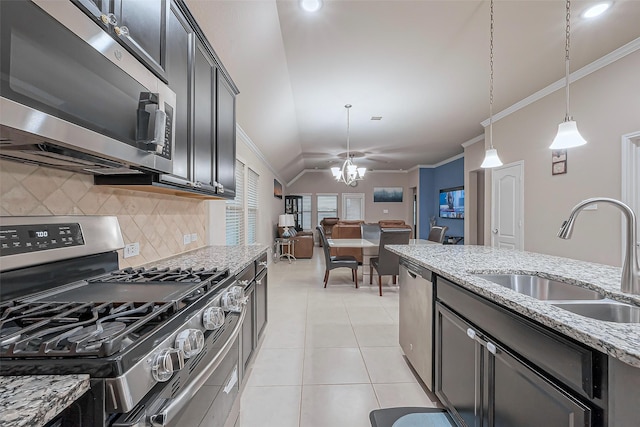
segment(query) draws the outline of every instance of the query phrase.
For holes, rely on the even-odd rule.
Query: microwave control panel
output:
[[[0,227],[0,255],[3,256],[20,254],[67,247],[84,245],[84,239],[80,225],[77,223],[68,223],[66,224],[24,225],[10,226],[4,226]]]

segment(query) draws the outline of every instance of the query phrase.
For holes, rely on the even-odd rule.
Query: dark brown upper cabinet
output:
[[[169,13],[169,0],[71,0],[91,17],[113,37],[158,76],[166,82],[166,57],[167,29]]]

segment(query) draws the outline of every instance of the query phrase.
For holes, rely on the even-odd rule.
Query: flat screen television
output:
[[[464,219],[464,186],[445,189],[441,189],[439,195],[439,216],[443,218]]]

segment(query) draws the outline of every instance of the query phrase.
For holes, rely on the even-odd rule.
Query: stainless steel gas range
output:
[[[117,250],[124,246],[116,217],[65,216],[61,217],[0,217],[1,300],[0,305],[0,375],[87,374],[91,375],[91,391],[76,404],[76,408],[62,415],[59,425],[106,426],[156,426],[175,425],[189,402],[204,384],[217,386],[214,393],[208,393],[213,417],[210,425],[223,426],[239,390],[239,336],[246,311],[244,290],[226,270],[140,268],[118,269]]]

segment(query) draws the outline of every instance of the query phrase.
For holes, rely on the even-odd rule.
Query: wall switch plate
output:
[[[140,249],[140,247],[139,242],[135,242],[130,244],[125,245],[124,249],[123,258],[127,258],[139,255]]]
[[[388,214],[389,212],[389,210],[388,209],[384,209],[383,212],[383,214]]]
[[[183,244],[186,245],[190,244],[191,242],[191,236],[190,234],[187,234],[183,235]]]
[[[191,242],[193,242],[197,241],[197,233],[192,233],[191,236]]]

